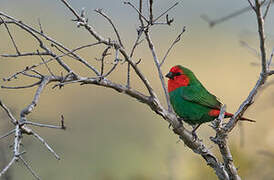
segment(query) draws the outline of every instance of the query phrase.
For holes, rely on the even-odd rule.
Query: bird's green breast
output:
[[[179,117],[183,118],[183,120],[189,124],[193,125],[208,122],[214,120],[214,118],[208,115],[210,108],[206,107],[190,101],[188,101],[182,98],[181,94],[184,93],[184,87],[179,87],[181,88],[178,88],[173,91],[169,92],[171,104],[172,104],[174,110]]]

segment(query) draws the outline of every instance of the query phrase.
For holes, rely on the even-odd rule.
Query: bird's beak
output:
[[[170,73],[166,74],[165,78],[166,77],[170,79],[173,79],[174,77],[172,72],[168,72]]]

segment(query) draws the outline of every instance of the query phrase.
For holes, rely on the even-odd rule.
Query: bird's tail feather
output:
[[[256,122],[256,121],[248,118],[242,117],[241,116],[239,120],[243,121]],[[225,117],[232,117],[233,115],[234,114],[225,112]]]

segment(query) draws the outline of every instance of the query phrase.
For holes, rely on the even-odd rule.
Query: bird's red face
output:
[[[189,83],[189,78],[184,74],[183,70],[178,67],[179,66],[175,66],[171,68],[168,74],[166,74],[166,77],[169,78],[168,83],[168,92],[174,91],[176,89],[183,86],[187,86]]]

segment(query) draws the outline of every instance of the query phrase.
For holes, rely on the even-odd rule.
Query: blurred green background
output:
[[[192,180],[209,179],[216,179],[214,174],[201,157],[196,155],[182,143],[177,143],[178,137],[168,128],[168,124],[146,106],[126,96],[109,89],[93,86],[69,85],[62,89],[51,89],[53,83],[45,89],[36,108],[30,116],[28,120],[44,123],[59,124],[61,114],[65,115],[66,132],[52,129],[35,128],[55,150],[61,157],[61,161],[56,161],[52,155],[36,140],[24,135],[24,148],[28,152],[23,156],[32,166],[35,171],[44,179],[65,179],[69,180],[84,179],[107,180],[167,180],[188,179]],[[153,28],[151,33],[159,57],[163,57],[170,44],[185,25],[187,30],[182,37],[182,41],[175,46],[163,67],[163,72],[168,72],[169,68],[177,63],[191,68],[208,90],[217,96],[224,103],[228,106],[228,111],[235,112],[255,84],[260,72],[260,67],[251,64],[260,62],[258,58],[240,45],[239,41],[245,41],[252,47],[259,49],[254,12],[249,12],[210,29],[207,23],[200,18],[203,13],[214,19],[226,15],[248,5],[246,0],[212,0],[208,1],[200,0],[186,0],[180,2],[179,6],[169,13],[169,17],[174,17],[175,21],[172,26],[158,26]],[[257,120],[256,124],[242,124],[242,132],[238,126],[232,132],[229,141],[240,175],[245,179],[274,179],[273,167],[274,163],[274,132],[273,128],[274,102],[273,86],[269,86],[259,93],[254,104],[248,110],[244,116]],[[42,24],[44,32],[70,48],[85,44],[94,42],[93,38],[84,30],[78,27],[70,20],[74,18],[60,1],[12,0],[0,0],[0,10],[35,27],[39,27],[37,21],[38,17]],[[123,4],[123,1],[97,0],[80,0],[71,2],[72,6],[79,11],[84,6],[88,14],[90,24],[105,37],[115,37],[111,28],[105,20],[93,11],[96,8],[102,8],[113,20],[117,26],[128,52],[135,40],[138,23],[137,16],[133,9]],[[11,107],[18,117],[20,111],[31,102],[35,88],[23,90],[12,90],[0,89],[0,97],[7,106]],[[163,94],[152,57],[145,42],[139,46],[135,55],[135,59],[143,58],[140,66],[163,101]],[[1,79],[34,63],[42,62],[39,57],[10,59],[0,57],[0,75]],[[36,51],[35,42],[26,34],[17,28],[9,26],[21,52]],[[28,180],[33,178],[21,163],[16,163],[9,171],[14,180]],[[3,24],[0,28],[0,54],[15,52]],[[267,49],[269,54],[274,44],[273,30],[274,25],[272,10],[266,21]],[[198,134],[213,151],[218,151],[209,140],[209,136],[214,136],[214,131],[205,124],[199,129]],[[82,51],[79,53],[93,64],[100,64],[93,59],[100,57],[102,47]],[[121,64],[111,77],[113,81],[125,83],[127,64]],[[171,0],[157,0],[154,5],[155,16],[177,1]],[[1,150],[9,159],[13,153],[7,148],[12,142],[12,136],[0,142]],[[0,135],[12,128],[7,122],[7,116],[1,112],[0,127]],[[83,75],[91,76],[90,72],[86,71],[71,59],[65,58],[65,61]],[[0,81],[1,85],[15,86],[34,81],[19,77],[19,79],[11,82]],[[143,89],[136,77],[132,75],[133,87]],[[56,74],[61,75],[54,63],[50,65]],[[0,166],[3,166],[3,155],[1,154]],[[137,0],[131,2],[138,5]],[[273,78],[269,78],[269,82],[273,82]],[[40,70],[46,72],[43,66]]]

